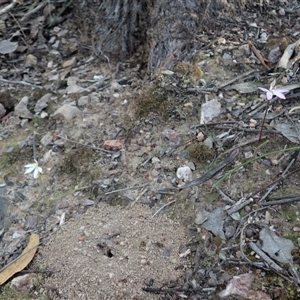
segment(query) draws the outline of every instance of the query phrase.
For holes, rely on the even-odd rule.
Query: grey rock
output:
[[[19,291],[29,291],[34,287],[35,283],[37,277],[36,274],[30,273],[32,274],[27,274],[20,276],[14,278],[11,282],[10,288]]]
[[[30,229],[34,229],[37,225],[38,221],[38,216],[36,215],[31,215],[33,216],[29,216],[26,220],[25,224],[25,228],[26,230]]]
[[[213,286],[211,287],[217,286],[217,283],[215,279],[211,278],[207,280],[209,281],[207,282],[209,286]]]
[[[25,128],[28,124],[28,119],[22,119],[20,124],[22,128]]]
[[[1,118],[6,114],[6,110],[4,106],[0,103],[0,118]]]
[[[50,101],[51,95],[50,93],[49,93],[45,95],[38,100],[35,106],[34,111],[38,113],[42,111],[42,110],[48,106],[48,102]]]
[[[85,206],[90,206],[94,205],[95,202],[93,200],[87,199],[82,203],[84,207]]]
[[[28,101],[28,97],[24,96],[21,100],[15,107],[14,115],[19,116],[19,117],[27,119],[31,119],[33,118],[33,114],[29,111],[27,107]]]
[[[25,62],[25,66],[28,67],[33,66],[37,64],[37,57],[31,54],[30,54],[28,55],[27,56]]]
[[[14,148],[15,147],[11,146],[6,150],[6,153],[10,153],[13,152]]]
[[[75,118],[78,117],[82,118],[83,116],[83,114],[81,110],[75,106],[73,106],[69,104],[64,104],[64,105],[57,109],[54,114],[53,116],[56,117],[63,117],[66,121],[70,121]]]
[[[18,144],[19,148],[23,148],[23,147],[27,146],[27,141],[25,140],[21,140],[23,141],[19,141]]]
[[[7,197],[1,195],[0,198],[0,236],[3,234],[9,223],[8,212],[8,201],[9,201]]]
[[[4,196],[6,192],[6,184],[4,183],[0,183],[0,196]]]
[[[53,137],[51,133],[47,133],[45,136],[44,135],[40,141],[43,146],[47,146],[47,145],[51,144],[51,143],[53,139]]]
[[[89,103],[90,99],[90,97],[88,96],[83,96],[79,98],[78,101],[78,105],[81,106],[85,106]]]

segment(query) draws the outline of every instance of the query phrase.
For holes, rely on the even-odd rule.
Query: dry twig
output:
[[[248,41],[248,44],[249,46],[252,50],[263,66],[269,71],[270,69],[271,68],[267,65],[265,60],[260,53],[256,48],[252,42],[250,41]]]
[[[17,5],[15,4],[19,4],[19,0],[13,0],[12,2],[1,10],[0,11],[0,15],[7,13],[11,10]]]
[[[107,195],[115,193],[129,190],[141,188],[146,186],[150,184],[146,183],[145,184],[137,185],[139,186],[129,187],[125,188],[111,191],[110,192],[106,192],[105,195]]]

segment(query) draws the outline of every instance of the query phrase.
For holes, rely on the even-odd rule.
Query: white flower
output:
[[[274,79],[270,85],[270,89],[268,89],[261,87],[259,87],[257,88],[266,93],[266,97],[269,102],[273,97],[274,96],[276,96],[281,99],[286,99],[285,94],[285,93],[289,93],[289,90],[287,89],[276,89],[276,79]]]
[[[29,173],[33,172],[33,175],[34,179],[38,178],[40,173],[43,173],[41,166],[40,168],[37,161],[35,160],[34,160],[35,161],[34,163],[25,165],[25,169],[26,167],[27,169],[25,172],[25,174],[29,174]]]
[[[276,96],[281,99],[286,99],[285,95],[284,94],[284,93],[288,93],[290,91],[286,89],[272,89],[270,88],[269,90],[265,88],[259,87],[259,89],[266,93],[267,100],[270,100],[274,97],[272,96]]]

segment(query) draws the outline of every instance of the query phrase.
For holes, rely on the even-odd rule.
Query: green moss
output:
[[[10,289],[10,283],[8,283],[6,284],[0,288],[0,300],[29,300],[33,298],[30,295],[23,292],[20,292]]]
[[[6,108],[4,109],[11,110],[14,106],[15,102],[9,90],[5,90],[5,91],[0,92],[0,103]]]
[[[65,173],[71,174],[75,172],[78,174],[82,171],[83,171],[86,164],[91,161],[91,157],[93,157],[95,151],[92,149],[88,147],[79,147],[79,148],[73,151],[68,152],[65,156],[61,168],[61,170]]]
[[[146,116],[151,112],[157,112],[163,114],[161,115],[165,115],[167,106],[167,98],[166,94],[162,88],[156,87],[152,87],[147,90],[141,95],[136,99],[136,110],[135,112],[137,117],[141,117]]]
[[[89,185],[93,180],[97,179],[102,176],[103,172],[101,166],[101,161],[99,161],[99,156],[98,152],[88,147],[80,147],[73,151],[66,153],[60,168],[60,172],[76,177],[76,184],[79,186]]]
[[[205,162],[205,163],[209,160],[213,158],[213,151],[207,147],[207,146],[202,143],[197,142],[199,141],[193,141],[189,146],[187,150],[188,155],[190,160],[196,163],[201,163]]]
[[[196,65],[185,62],[179,62],[174,68],[174,72],[175,72],[187,83],[193,82],[197,82],[203,75],[203,72],[199,66],[195,64]]]
[[[294,245],[297,245],[298,243],[299,233],[297,232],[290,232],[284,237],[292,241]]]
[[[283,205],[281,209],[281,214],[282,218],[286,221],[290,221],[294,222],[297,221],[297,217],[299,217],[296,215],[296,211],[292,206],[288,205]]]
[[[32,121],[32,123],[39,126],[40,127],[45,124],[47,123],[45,121],[48,119],[44,118],[44,119],[39,116],[35,117]],[[48,124],[48,121],[47,122]]]
[[[212,191],[211,193],[207,194],[207,196],[205,198],[205,202],[211,204],[217,199],[218,199],[218,194],[216,192]]]
[[[45,95],[49,93],[50,92],[46,89],[36,89],[31,96],[31,100],[35,103]]]
[[[4,153],[0,158],[0,166],[2,170],[7,174],[5,175],[15,175],[19,174],[20,164],[24,166],[26,164],[33,162],[33,152],[31,148],[29,147],[19,148],[17,144],[15,147],[14,145],[14,150],[10,152],[4,152]],[[13,165],[17,165],[14,168]]]

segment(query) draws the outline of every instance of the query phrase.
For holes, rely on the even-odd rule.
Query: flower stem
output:
[[[260,135],[259,133],[258,145],[257,145],[258,147],[261,141],[263,128],[264,126],[267,114],[270,103],[270,102],[271,101],[267,100],[266,108],[263,120],[261,126]]]

